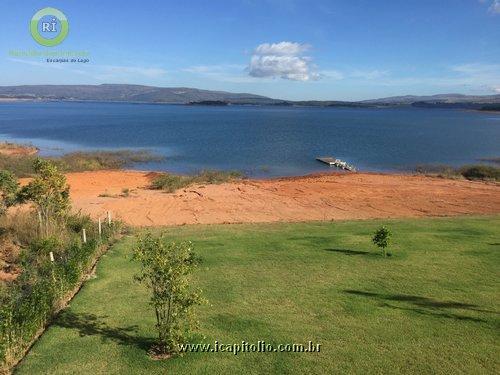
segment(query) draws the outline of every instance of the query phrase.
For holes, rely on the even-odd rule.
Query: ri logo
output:
[[[30,32],[35,41],[41,45],[48,47],[52,47],[58,45],[67,37],[69,30],[69,24],[65,15],[59,9],[48,7],[43,9],[42,9],[35,13],[30,22]]]

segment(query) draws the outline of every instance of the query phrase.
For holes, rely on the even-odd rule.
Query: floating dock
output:
[[[324,163],[329,165],[330,166],[335,166],[335,167],[350,171],[354,171],[356,170],[354,166],[350,165],[346,162],[339,159],[337,159],[330,157],[317,157],[316,160],[317,160]]]

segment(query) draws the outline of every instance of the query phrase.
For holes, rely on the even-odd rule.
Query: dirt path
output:
[[[419,176],[358,173],[350,174],[335,174],[267,180],[248,180],[220,185],[192,186],[172,194],[147,189],[153,174],[133,171],[100,171],[95,172],[72,173],[67,175],[74,207],[95,216],[104,216],[108,210],[129,224],[138,226],[255,222],[382,218],[459,215],[468,214],[489,214],[500,213],[500,184],[452,180]],[[129,196],[121,196],[124,189],[130,189]]]

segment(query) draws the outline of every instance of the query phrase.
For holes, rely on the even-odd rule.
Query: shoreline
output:
[[[32,145],[28,144],[24,144],[2,141],[0,141],[0,155],[9,156],[30,156],[35,155],[39,153],[40,149]]]
[[[158,172],[130,170],[104,170],[106,171],[66,173],[73,207],[94,217],[105,217],[107,211],[127,224],[138,227],[201,224],[221,224],[344,220],[353,219],[398,218],[500,214],[500,184],[492,182],[470,181],[463,179],[448,179],[411,174],[353,173],[323,173],[304,176],[237,180],[220,184],[195,184],[170,193],[149,188],[152,179]]]
[[[12,103],[16,102],[35,103],[91,103],[114,104],[130,104],[187,106],[219,107],[237,106],[252,107],[299,108],[312,108],[335,109],[390,109],[409,108],[418,109],[449,110],[457,110],[467,112],[493,114],[500,114],[500,110],[484,110],[480,108],[471,108],[467,106],[462,107],[458,106],[457,107],[442,105],[444,106],[436,106],[422,107],[404,103],[398,104],[377,105],[367,104],[357,105],[356,102],[345,102],[348,104],[337,104],[333,105],[325,104],[303,104],[303,102],[286,104],[278,103],[238,103],[226,102],[222,105],[217,105],[194,102],[167,102],[116,100],[68,99],[25,98],[0,98],[0,103]]]

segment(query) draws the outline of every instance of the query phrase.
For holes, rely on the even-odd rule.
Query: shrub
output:
[[[3,215],[10,206],[14,205],[17,199],[17,194],[19,187],[17,180],[11,172],[3,170],[0,170],[0,215]]]
[[[4,155],[0,154],[0,169],[10,171],[18,177],[26,177],[34,175],[33,164],[36,157],[32,156],[18,155],[14,156]]]
[[[470,180],[496,180],[496,181],[500,180],[500,168],[491,166],[483,165],[472,165],[470,166],[464,166],[459,170],[461,175]]]
[[[58,224],[58,220],[65,217],[68,213],[70,208],[69,191],[69,187],[66,182],[66,178],[53,163],[43,159],[36,159],[34,163],[34,169],[37,175],[33,180],[19,191],[18,198],[19,202],[32,202],[39,214],[41,229],[42,227],[44,236],[49,236],[52,229]]]
[[[32,212],[22,211],[19,210],[8,214],[10,215],[0,216],[0,228],[11,235],[14,242],[26,247],[32,242],[39,238],[38,222],[36,217]]]
[[[388,247],[392,234],[389,229],[385,226],[382,226],[375,232],[373,238],[372,237],[372,242],[382,250],[384,257],[387,256],[386,248]]]
[[[165,174],[161,174],[153,179],[151,187],[154,189],[163,190],[168,191],[166,192],[172,193],[179,189],[187,186],[191,184],[192,180],[190,177],[177,175]]]
[[[46,325],[50,318],[62,305],[67,298],[76,290],[84,275],[88,273],[101,250],[100,243],[110,243],[120,225],[116,222],[111,225],[103,225],[103,236],[99,240],[95,229],[98,225],[87,216],[78,214],[66,216],[67,222],[56,236],[33,240],[23,252],[21,263],[22,272],[16,280],[0,290],[0,373],[9,369],[25,352],[39,331]],[[88,225],[88,243],[82,244],[80,238],[80,229]],[[54,254],[54,263],[50,259],[50,251]]]
[[[62,172],[70,172],[91,171],[111,169],[120,169],[129,166],[135,163],[144,163],[163,160],[164,157],[152,153],[146,150],[139,151],[125,150],[119,150],[115,151],[106,151],[76,152],[63,155],[59,157],[53,157],[43,159],[50,161]],[[6,170],[10,171],[19,177],[31,177],[36,173],[33,167],[34,163],[37,157],[32,155],[6,155],[0,154],[0,170]]]
[[[190,243],[171,243],[163,236],[155,237],[149,233],[140,238],[134,250],[134,259],[141,263],[141,271],[135,278],[146,285],[151,293],[150,302],[155,311],[156,321],[156,326],[158,333],[158,342],[152,350],[155,355],[167,355],[178,353],[180,343],[184,343],[189,330],[198,327],[191,307],[202,302],[199,292],[191,290],[189,276],[194,270],[198,262],[194,254]]]
[[[244,176],[241,172],[235,171],[221,171],[205,170],[193,176],[188,176],[168,174],[160,174],[153,179],[151,186],[152,189],[164,190],[170,193],[174,192],[179,189],[195,184],[218,184],[231,181],[237,179],[243,178]]]
[[[131,165],[135,163],[143,163],[163,160],[162,156],[156,155],[146,150],[139,151],[125,150],[119,150],[115,151],[104,151],[82,152],[76,152],[64,155],[53,160],[59,164],[62,170],[74,172],[92,170],[90,171],[112,169],[120,169]]]
[[[418,165],[415,170],[417,173],[427,175],[435,176],[445,178],[461,178],[461,176],[455,168],[451,166],[447,165],[434,165]]]
[[[474,165],[464,166],[460,168],[456,168],[445,165],[418,165],[415,170],[417,173],[436,176],[446,178],[452,178],[463,177],[470,180],[493,180],[497,181],[500,180],[500,168],[487,165]],[[484,159],[492,162],[496,159]]]

